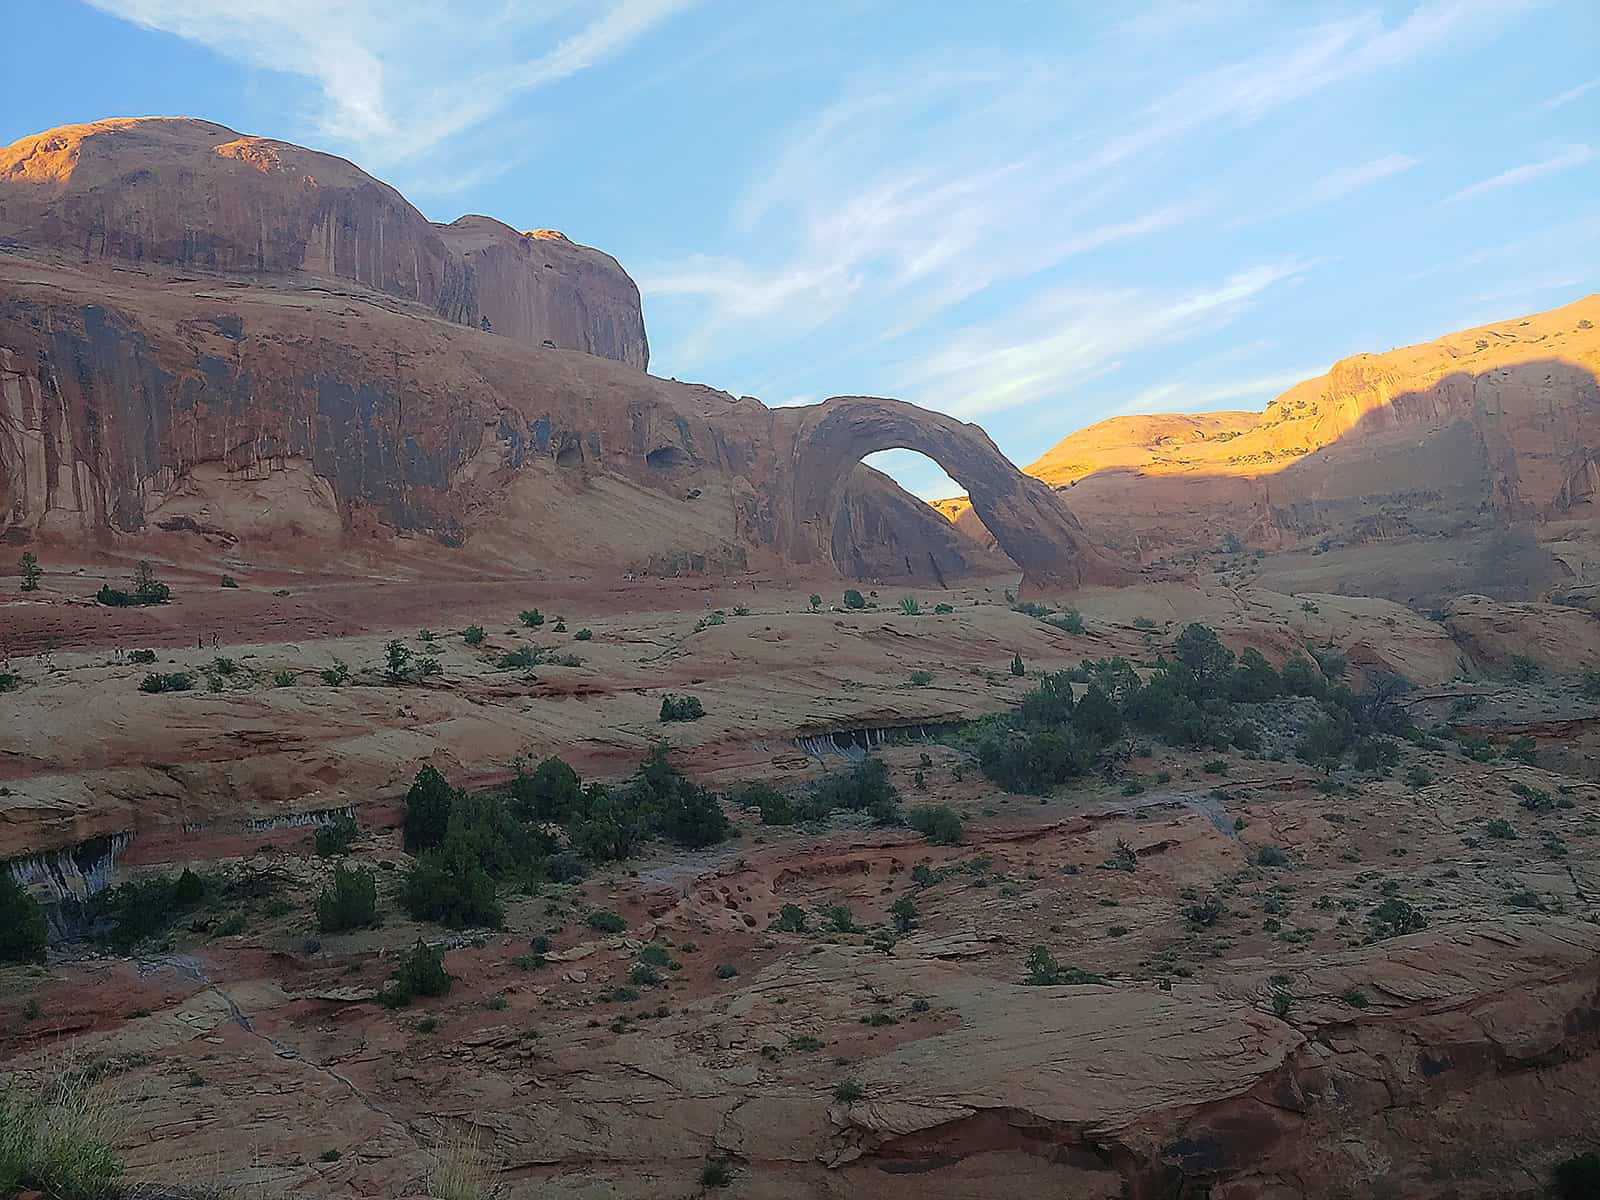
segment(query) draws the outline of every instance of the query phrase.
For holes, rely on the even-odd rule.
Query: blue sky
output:
[[[1030,2],[575,0],[7,0],[7,71],[0,83],[0,143],[58,124],[115,115],[191,115],[342,154],[395,185],[435,221],[483,211],[520,228],[554,227],[616,255],[642,285],[655,371],[786,405],[846,394],[895,395],[981,423],[1023,465],[1071,430],[1115,413],[1255,407],[1336,360],[1567,302],[1600,287],[1600,5],[1591,0],[1438,0],[1358,4],[1232,0],[1151,0],[1141,6]],[[927,497],[958,491],[920,456],[894,451],[877,462]]]

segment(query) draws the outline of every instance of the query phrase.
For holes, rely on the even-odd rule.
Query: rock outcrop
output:
[[[54,129],[0,149],[0,241],[56,250],[89,261],[110,259],[238,274],[300,274],[353,283],[424,305],[450,321],[492,330],[527,343],[575,349],[646,369],[649,357],[637,288],[613,258],[545,230],[522,235],[484,217],[468,216],[448,226],[433,225],[398,192],[342,159],[274,140],[241,135],[219,124],[189,119],[119,119]]]
[[[392,189],[336,158],[189,120],[135,120],[71,127],[21,141],[0,154],[0,531],[8,542],[115,543],[170,562],[225,551],[259,561],[404,553],[399,540],[419,534],[460,553],[419,569],[567,570],[675,575],[793,568],[932,582],[1009,564],[961,539],[932,511],[859,463],[863,455],[892,444],[922,449],[968,485],[1007,551],[1034,578],[1068,586],[1119,578],[1060,500],[1001,456],[981,430],[897,401],[842,397],[808,409],[767,410],[758,400],[644,375],[648,355],[636,288],[612,259],[548,231],[522,235],[484,216],[433,226]]]
[[[1324,563],[1296,563],[1294,576],[1266,576],[1268,583],[1381,594],[1432,603],[1453,592],[1482,590],[1520,599],[1565,580],[1592,578],[1600,553],[1591,534],[1600,449],[1600,296],[1590,296],[1562,308],[1455,333],[1426,344],[1344,359],[1323,376],[1296,385],[1259,412],[1117,417],[1070,434],[1024,470],[1058,490],[1106,546],[1149,562],[1191,558],[1229,539],[1266,552],[1336,553]],[[938,508],[981,543],[985,535],[962,501],[944,501]],[[1385,545],[1408,548],[1390,558],[1381,553]]]

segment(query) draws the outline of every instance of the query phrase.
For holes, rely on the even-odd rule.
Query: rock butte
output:
[[[845,396],[796,410],[651,376],[637,290],[614,260],[547,230],[522,235],[484,216],[434,226],[394,191],[341,160],[197,120],[126,120],[55,130],[0,151],[0,530],[45,566],[38,591],[0,590],[0,866],[47,905],[57,937],[44,967],[0,965],[0,1087],[49,1084],[66,1057],[119,1114],[115,1139],[134,1197],[437,1196],[439,1159],[472,1144],[504,1200],[716,1194],[897,1200],[1032,1196],[1139,1200],[1533,1200],[1600,1127],[1600,687],[1591,521],[1596,300],[1346,364],[1255,413],[1118,419],[1072,436],[1020,474],[979,429],[896,400]],[[402,796],[424,762],[459,787],[495,788],[522,762],[560,754],[589,779],[621,784],[663,739],[677,768],[728,794],[735,837],[696,851],[656,842],[577,881],[502,889],[503,927],[456,932],[412,920],[397,902]],[[1309,650],[1332,678],[1391,695],[1412,736],[1363,739],[1378,764],[1303,762],[1296,742],[1324,710],[1303,696],[1232,708],[1222,746],[1124,735],[1070,786],[1024,798],[989,782],[966,722],[1013,710],[1043,672],[1122,655],[1148,673],[1192,620],[1277,664]],[[847,815],[809,826],[766,825],[730,797],[752,781],[798,796],[870,745],[907,805],[948,804],[963,823],[955,846]],[[82,938],[83,906],[108,886],[188,868],[206,874],[213,898],[125,956]],[[349,859],[380,878],[378,928],[320,933],[315,909],[335,870],[312,836],[337,813],[359,823]],[[972,494],[940,515],[859,460],[894,445],[931,455]],[[377,1003],[399,955],[421,938],[441,948],[453,988],[396,1012]],[[93,602],[145,558],[174,589],[170,604],[126,609]],[[398,684],[382,674],[390,644],[437,660],[439,673]],[[1009,602],[1021,584],[1077,614],[1048,624]],[[705,704],[701,720],[663,725],[662,697],[689,692]],[[1374,925],[1382,905],[1403,899],[1424,922],[1404,933]],[[1060,955],[1058,983],[1023,984],[1034,946]],[[193,691],[144,693],[146,672],[191,674]],[[776,926],[787,904],[807,914],[805,933]],[[614,910],[622,932],[593,929],[593,910]],[[854,578],[866,608],[839,604]]]

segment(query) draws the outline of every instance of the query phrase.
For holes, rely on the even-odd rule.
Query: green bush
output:
[[[227,589],[238,589],[240,585],[232,576],[224,574],[220,580],[220,587]]]
[[[910,596],[902,597],[899,607],[903,615],[920,615],[920,605],[916,598]]]
[[[565,823],[582,812],[584,799],[581,779],[570,765],[558,757],[550,757],[541,761],[531,773],[524,773],[520,767],[510,787],[510,795],[524,817],[540,821]]]
[[[941,602],[935,605],[934,611],[936,615],[942,615],[951,614],[955,611],[953,605]]]
[[[155,662],[157,658],[156,654],[153,650],[145,649],[140,649],[130,652],[129,657],[130,662],[137,664],[150,664]]]
[[[804,909],[791,903],[785,903],[781,908],[779,914],[772,924],[774,928],[781,931],[798,933],[806,931],[807,923],[807,916]]]
[[[591,630],[587,628],[581,628],[574,633],[574,639],[578,641],[588,641],[592,640],[593,635]]]
[[[539,609],[535,608],[519,612],[519,620],[524,627],[535,628],[543,625],[545,618]]]
[[[187,672],[175,672],[173,673],[152,673],[146,674],[139,685],[140,691],[147,693],[160,693],[192,690],[195,678]]]
[[[453,980],[443,966],[441,950],[426,943],[419,939],[400,961],[389,986],[382,997],[385,1003],[392,1007],[402,1007],[418,996],[437,996],[449,994]]]
[[[794,824],[798,816],[795,803],[789,796],[767,784],[758,782],[747,785],[737,799],[741,807],[759,810],[761,823],[765,825],[782,826]]]
[[[928,842],[938,845],[956,845],[962,840],[962,820],[954,809],[947,805],[916,807],[909,812],[907,820],[911,828],[924,835]]]
[[[376,923],[376,878],[370,870],[351,868],[341,862],[336,868],[332,885],[318,895],[317,906],[319,928],[324,934],[368,927]]]
[[[0,962],[44,962],[48,935],[48,925],[43,908],[9,871],[0,865]]]
[[[356,838],[358,831],[356,822],[353,816],[348,814],[337,814],[327,823],[319,825],[315,833],[314,840],[315,852],[322,857],[331,857],[346,854]]]
[[[1427,926],[1427,916],[1399,897],[1387,897],[1367,915],[1372,940],[1380,940],[1419,931]]]
[[[1035,945],[1029,953],[1025,962],[1026,972],[1024,983],[1036,986],[1051,986],[1059,981],[1061,973],[1060,964],[1044,945]]]
[[[615,912],[604,909],[593,909],[586,915],[585,920],[589,927],[599,932],[611,934],[621,933],[628,927],[625,919]]]
[[[24,552],[20,558],[18,570],[20,580],[19,591],[24,592],[30,592],[37,591],[43,572],[35,555],[30,552]]]
[[[347,664],[335,658],[333,666],[319,671],[320,676],[326,685],[336,687],[342,686],[348,682],[350,677],[350,670]]]
[[[539,664],[542,654],[538,649],[530,646],[522,646],[501,655],[496,663],[497,667],[503,670],[531,668]]]
[[[1020,653],[1015,653],[1010,663],[1010,672],[1013,676],[1020,677],[1026,675],[1026,668]]]
[[[663,698],[659,714],[659,721],[663,723],[678,721],[687,721],[698,720],[705,715],[703,707],[699,699],[691,695],[678,696],[668,695]]]
[[[909,681],[912,686],[917,687],[924,687],[928,686],[933,682],[934,676],[932,672],[920,669],[911,672],[909,676]]]
[[[403,828],[403,846],[409,852],[414,853],[442,844],[447,828],[455,794],[439,772],[432,765],[425,765],[418,772],[407,794]]]
[[[855,589],[847,589],[843,594],[843,605],[848,610],[859,610],[866,608],[866,600],[860,591]]]
[[[494,878],[484,868],[478,855],[466,838],[447,838],[442,845],[421,852],[403,880],[397,898],[402,908],[415,919],[431,921],[453,928],[479,926],[498,927],[503,919],[503,911],[496,897]]]
[[[1093,763],[1096,748],[1068,728],[1033,733],[1001,729],[982,738],[976,747],[979,765],[985,776],[1012,792],[1044,795],[1058,785],[1086,773]]]
[[[273,673],[272,679],[274,687],[283,688],[295,686],[298,681],[298,676],[295,671],[287,669],[281,669]]]
[[[866,757],[849,772],[826,777],[813,785],[810,796],[801,815],[807,819],[819,819],[835,809],[865,812],[879,825],[899,824],[901,817],[898,804],[898,793],[889,779],[886,765],[878,758]]]
[[[208,890],[206,880],[187,868],[178,876],[156,875],[128,881],[104,892],[95,900],[95,913],[110,921],[106,939],[116,950],[127,951],[168,928],[199,905],[205,898]]]
[[[462,636],[465,643],[471,646],[481,645],[486,639],[486,632],[482,626],[474,624],[467,627],[463,630]]]
[[[901,896],[890,906],[890,915],[896,931],[903,934],[910,931],[916,924],[919,914],[914,903],[909,896]]]

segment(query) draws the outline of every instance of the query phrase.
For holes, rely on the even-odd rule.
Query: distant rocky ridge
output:
[[[1326,561],[1296,561],[1301,584],[1405,598],[1529,581],[1536,587],[1593,578],[1600,552],[1594,533],[1596,488],[1600,483],[1600,295],[1559,308],[1451,334],[1430,343],[1342,360],[1323,376],[1300,383],[1272,401],[1264,411],[1116,417],[1071,434],[1023,470],[1053,486],[1106,545],[1143,561],[1191,561],[1223,544]],[[1512,548],[1537,544],[1542,553],[1516,562],[1495,554],[1517,578],[1497,581],[1482,551],[1495,535]],[[982,543],[982,527],[959,497],[934,506]],[[1384,556],[1385,547],[1412,547],[1404,555]]]

